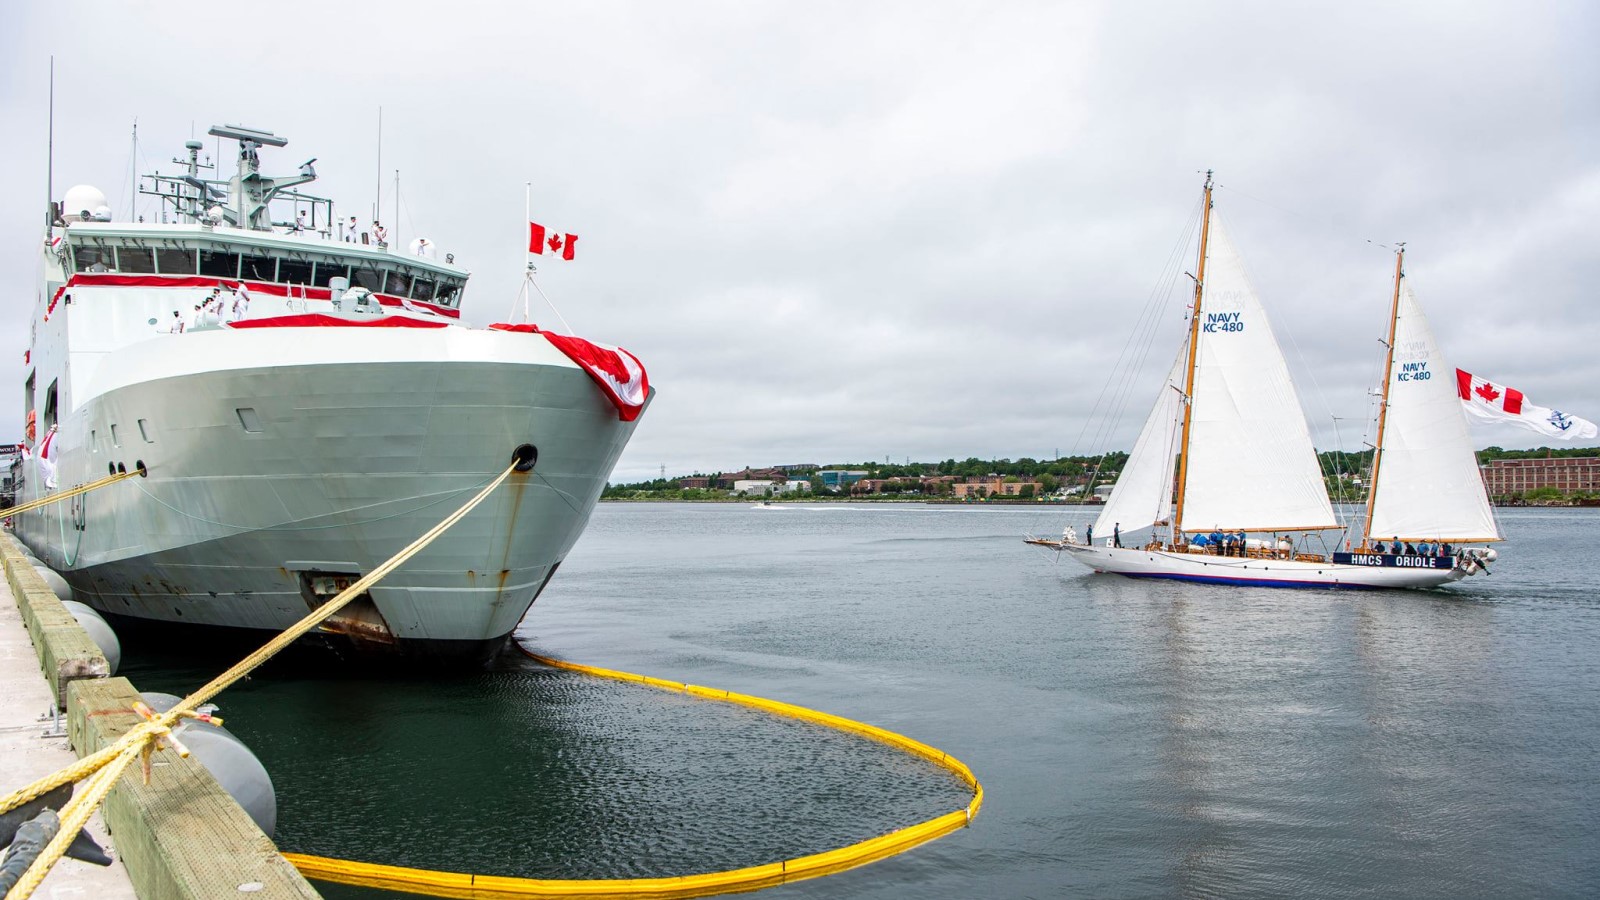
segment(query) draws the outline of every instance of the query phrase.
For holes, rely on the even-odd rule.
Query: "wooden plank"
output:
[[[194,758],[185,760],[169,749],[153,756],[151,784],[144,785],[138,764],[128,769],[102,809],[140,898],[176,899],[238,897],[242,890],[261,898],[316,898],[320,895],[283,857],[273,843]],[[69,726],[72,745],[80,757],[100,749],[143,720],[131,709],[139,694],[125,677],[70,683]]]
[[[0,556],[12,594],[31,638],[43,672],[55,695],[58,709],[66,709],[68,685],[74,680],[106,678],[111,672],[106,658],[23,555],[23,548],[10,534],[0,531]]]

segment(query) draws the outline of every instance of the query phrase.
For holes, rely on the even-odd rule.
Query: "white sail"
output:
[[[1190,532],[1214,529],[1260,531],[1333,528],[1337,526],[1307,426],[1282,353],[1229,237],[1213,214],[1202,298],[1182,528]]]
[[[1169,519],[1171,510],[1181,404],[1186,353],[1181,353],[1161,386],[1161,391],[1106,504],[1093,527],[1095,533],[1110,537],[1117,524],[1126,526],[1123,530],[1131,532]]]
[[[1403,280],[1395,330],[1393,364],[1388,387],[1388,404],[1369,535],[1372,539],[1445,540],[1457,542],[1499,540],[1499,534],[1474,455],[1467,424],[1457,393],[1454,369],[1446,364],[1408,283]]]

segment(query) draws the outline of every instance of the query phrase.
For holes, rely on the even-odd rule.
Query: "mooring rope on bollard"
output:
[[[128,479],[148,475],[148,469],[140,464],[134,471],[116,473],[89,483],[83,484],[67,490],[44,496],[20,505],[0,510],[0,515],[11,516],[31,511],[57,502],[75,497]]]
[[[968,825],[981,809],[984,793],[981,784],[965,764],[941,750],[892,731],[847,718],[765,698],[569,662],[535,654],[518,643],[520,652],[545,665],[604,678],[633,682],[708,699],[739,704],[872,738],[933,762],[956,774],[974,791],[967,807],[857,843],[812,855],[733,870],[673,877],[622,879],[561,880],[479,875],[409,868],[292,853],[283,854],[305,877],[336,883],[467,900],[511,900],[515,898],[598,897],[674,900],[750,891],[832,874],[900,853]]]
[[[456,524],[506,480],[520,463],[515,461],[468,502],[416,540],[266,644],[163,713],[148,715],[146,721],[130,729],[108,747],[0,799],[0,815],[61,786],[89,778],[87,785],[60,810],[61,829],[18,882],[5,896],[5,900],[28,900],[55,862],[59,860],[82,826],[134,759],[143,757],[148,764],[148,753],[170,744],[186,759],[188,751],[171,735],[172,728],[179,718],[203,718],[195,710],[352,601]],[[78,493],[141,473],[142,469],[73,489]],[[52,500],[64,499],[71,491],[52,496]]]

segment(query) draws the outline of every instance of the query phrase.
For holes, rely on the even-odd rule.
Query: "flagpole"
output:
[[[531,259],[531,243],[525,251],[524,283],[522,291],[524,306],[524,323],[532,322],[529,307],[528,284],[531,280],[531,275],[533,263]],[[531,181],[525,183],[525,202],[524,229],[528,229],[531,237]]]

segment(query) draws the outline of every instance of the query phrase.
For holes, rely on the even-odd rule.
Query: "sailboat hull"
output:
[[[1095,547],[1072,544],[1055,544],[1075,560],[1095,571],[1132,577],[1163,579],[1245,586],[1358,589],[1419,589],[1436,587],[1459,580],[1470,573],[1461,564],[1448,568],[1382,568],[1359,565],[1279,559],[1229,557],[1132,548]]]

